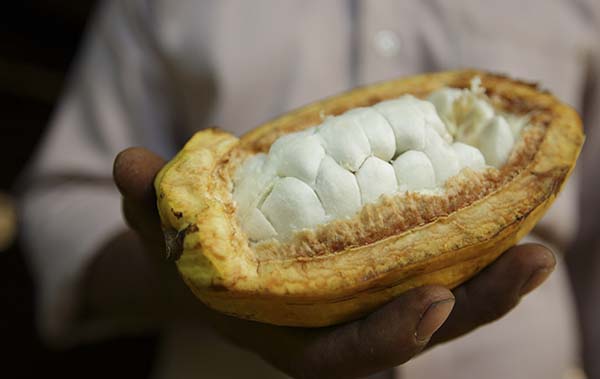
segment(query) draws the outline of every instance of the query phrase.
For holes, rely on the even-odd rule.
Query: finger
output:
[[[151,206],[155,206],[155,193],[153,183],[156,176],[165,163],[164,159],[150,151],[144,148],[138,147],[133,147],[125,150],[118,154],[114,162],[113,169],[113,174],[114,180],[119,190],[124,197],[136,203]]]
[[[124,218],[128,226],[135,231],[140,236],[147,247],[152,247],[163,253],[165,248],[164,242],[165,237],[161,225],[160,219],[157,213],[156,207],[147,209],[125,198],[122,201],[122,209]]]
[[[284,351],[267,354],[266,358],[294,376],[300,377],[339,378],[365,376],[405,362],[422,350],[432,335],[448,317],[454,303],[454,298],[451,292],[443,287],[430,286],[411,290],[363,319],[340,326],[314,330],[306,334],[303,341],[295,347],[295,351]]]
[[[159,250],[164,251],[164,241],[156,206],[156,198],[153,183],[158,172],[163,166],[165,162],[161,157],[143,148],[134,147],[124,150],[116,157],[113,168],[114,181],[123,196],[123,210],[125,218],[130,227],[138,232],[146,242],[150,242],[150,246],[156,246]]]
[[[506,314],[517,305],[521,297],[541,284],[553,270],[556,263],[554,256],[547,248],[536,244],[526,244],[511,248],[494,263],[468,282],[457,288],[454,292],[456,303],[450,316],[446,322],[436,333],[431,340],[430,345],[450,340],[466,333],[480,326],[495,320]]]

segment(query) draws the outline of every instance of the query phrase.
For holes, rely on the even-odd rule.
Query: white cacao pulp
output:
[[[337,116],[326,118],[321,125],[277,138],[267,154],[258,154],[251,157],[236,171],[233,194],[237,209],[237,216],[251,241],[257,242],[273,238],[282,240],[290,237],[294,232],[336,220],[355,216],[365,204],[377,202],[381,196],[411,191],[434,194],[443,191],[445,182],[466,167],[476,171],[492,167],[499,168],[505,164],[524,125],[524,119],[496,112],[475,79],[471,89],[443,88],[434,92],[425,101],[409,95],[378,103],[371,107],[356,108]]]

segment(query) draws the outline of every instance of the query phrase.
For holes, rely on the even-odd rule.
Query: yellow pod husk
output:
[[[197,297],[212,309],[234,316],[279,325],[314,327],[332,325],[361,317],[413,287],[434,284],[454,288],[475,275],[528,233],[540,219],[559,193],[573,169],[584,140],[581,121],[575,111],[535,85],[480,71],[465,70],[419,75],[360,88],[305,106],[266,123],[239,138],[216,128],[199,131],[162,170],[155,180],[158,208],[169,246],[177,242],[183,248],[176,262],[182,278]],[[472,79],[477,76],[495,107],[519,115],[529,115],[532,127],[522,136],[519,146],[502,169],[477,175],[467,172],[446,184],[447,196],[433,199],[417,195],[391,196],[374,205],[367,205],[353,220],[336,222],[296,235],[291,241],[266,243],[259,246],[251,242],[239,225],[232,195],[234,172],[249,155],[267,151],[277,137],[319,124],[325,115],[338,115],[350,109],[409,94],[424,98],[431,92],[442,87],[468,88]]]

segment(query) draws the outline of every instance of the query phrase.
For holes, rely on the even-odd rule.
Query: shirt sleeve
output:
[[[124,148],[135,145],[143,145],[168,158],[174,148],[169,128],[172,124],[169,83],[164,65],[153,38],[152,11],[146,3],[138,0],[115,0],[105,2],[99,7],[91,24],[65,94],[56,111],[35,157],[21,181],[21,210],[23,239],[37,287],[38,323],[43,337],[52,344],[67,345],[92,336],[105,335],[117,327],[113,325],[89,325],[78,319],[82,273],[100,247],[112,236],[126,227],[120,211],[120,196],[111,179],[113,158]]]

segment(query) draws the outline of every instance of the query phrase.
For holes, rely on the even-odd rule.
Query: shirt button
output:
[[[394,31],[388,30],[380,30],[375,34],[374,39],[374,43],[375,49],[379,55],[386,57],[390,57],[398,55],[400,51],[401,47],[401,41],[398,35]]]

